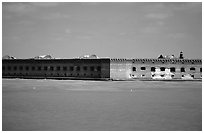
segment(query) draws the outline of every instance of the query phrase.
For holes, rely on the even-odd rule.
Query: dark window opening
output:
[[[60,66],[57,66],[57,71],[60,71],[61,67],[60,69]]]
[[[67,75],[65,72],[64,74],[65,78]]]
[[[41,67],[39,65],[38,67],[38,71],[41,71]]]
[[[132,67],[132,71],[136,71],[136,67]]]
[[[66,71],[67,69],[66,65],[65,67],[64,65],[63,70]]]
[[[70,71],[73,71],[74,69],[74,67],[72,65],[70,68]]]
[[[79,76],[79,73],[76,75]]]
[[[170,70],[170,72],[175,72],[175,67],[171,67]]]
[[[101,69],[101,66],[98,66],[97,68],[97,72],[98,70],[100,73]]]
[[[161,71],[165,71],[165,67],[161,67],[160,70]]]
[[[9,66],[6,68],[9,70],[11,70],[11,67]]]
[[[50,66],[50,70],[53,71],[54,69],[54,67],[52,66]]]
[[[146,67],[141,67],[141,70],[146,70]]]
[[[155,72],[156,67],[155,69],[155,67],[151,67],[151,71],[154,72]]]
[[[164,75],[159,75],[162,77],[164,77]]]
[[[76,69],[78,71],[80,71],[80,66],[77,66]]]
[[[32,68],[33,72],[35,69],[34,65]]]
[[[181,72],[185,72],[185,68],[182,67],[181,70]]]
[[[171,75],[172,79],[174,76],[175,75]]]
[[[48,69],[48,67],[46,66],[44,66],[44,70],[47,71]]]
[[[192,78],[194,78],[194,75],[191,75]]]
[[[23,70],[23,66],[21,66],[20,65],[19,70]]]
[[[143,77],[145,77],[144,73],[142,76]]]
[[[94,71],[94,66],[91,66],[90,69],[92,71]]]
[[[14,66],[14,70],[16,71],[17,70],[17,66]]]
[[[84,66],[83,69],[85,71],[87,71],[87,66]]]
[[[195,68],[193,67],[190,68],[191,71],[195,71]]]
[[[202,72],[202,68],[200,68],[200,72]]]
[[[28,65],[27,67],[26,65],[26,71],[30,70],[29,69]]]

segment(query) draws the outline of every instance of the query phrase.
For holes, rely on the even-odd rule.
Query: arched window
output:
[[[146,67],[141,67],[141,70],[146,70]]]
[[[80,66],[77,66],[76,69],[78,71],[80,71]]]
[[[185,68],[182,67],[181,70],[181,72],[185,72]]]
[[[85,71],[87,71],[87,66],[84,66],[83,69]]]
[[[136,67],[132,67],[132,71],[136,71]]]
[[[44,70],[47,70],[49,68],[46,66],[44,66]]]
[[[60,69],[60,66],[57,66],[57,71],[60,71],[61,67]]]
[[[94,71],[94,66],[91,66],[90,69],[92,71]]]
[[[161,67],[160,70],[161,71],[165,71],[165,67]]]
[[[155,69],[155,67],[151,67],[151,71],[154,72],[155,72],[156,67]]]
[[[74,69],[74,67],[72,66],[70,66],[70,71],[73,71]]]
[[[65,67],[64,65],[63,70],[66,71],[67,69],[66,65]]]
[[[175,72],[175,70],[176,72],[175,67],[171,67],[170,70],[170,72]]]
[[[101,66],[98,66],[97,68],[97,72],[98,70],[100,73],[101,69]]]
[[[191,66],[190,71],[195,71],[195,69],[196,68],[192,67]]]

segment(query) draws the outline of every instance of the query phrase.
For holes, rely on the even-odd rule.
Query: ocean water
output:
[[[27,80],[23,79],[2,79],[2,127],[3,131],[19,131],[23,130],[30,131],[81,131],[189,131],[202,130],[202,82],[194,82],[190,81],[180,82],[150,81],[92,81],[70,80],[39,80],[31,79]]]

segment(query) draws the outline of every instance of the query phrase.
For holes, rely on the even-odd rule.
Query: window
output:
[[[35,69],[35,67],[33,65],[32,68],[33,72]]]
[[[74,67],[72,66],[70,66],[70,71],[73,71],[74,69]]]
[[[41,71],[41,67],[39,65],[38,67],[38,71]]]
[[[67,69],[66,65],[65,67],[64,65],[63,70],[66,71]]]
[[[136,71],[136,67],[132,67],[132,71]]]
[[[60,69],[60,66],[57,66],[57,71],[60,71],[61,67]]]
[[[181,72],[185,72],[185,68],[182,67],[181,70]]]
[[[170,70],[170,72],[175,72],[175,67],[171,67]]]
[[[26,71],[30,70],[29,69],[29,66],[26,66]]]
[[[161,71],[165,71],[165,67],[161,67],[160,70]]]
[[[50,70],[53,71],[54,69],[54,67],[52,66],[50,66]]]
[[[9,70],[11,70],[11,67],[9,66],[6,68]]]
[[[146,67],[141,67],[141,70],[146,70]]]
[[[87,71],[87,66],[84,66],[83,69],[85,71]]]
[[[151,71],[154,72],[155,72],[156,67],[155,69],[155,67],[151,67]]]
[[[97,68],[97,72],[98,70],[100,73],[101,69],[101,66],[98,66]]]
[[[14,66],[13,70],[14,68],[15,72],[17,70],[17,66]]]
[[[191,75],[192,78],[194,78],[194,75]]]
[[[76,69],[78,71],[80,71],[80,66],[77,66]]]
[[[190,71],[195,71],[195,69],[196,68],[192,67],[191,66]]]
[[[92,71],[94,71],[94,66],[91,66],[90,69]]]
[[[48,67],[46,66],[44,66],[44,70],[47,71],[48,69]]]
[[[23,70],[23,66],[21,66],[20,65],[19,70]]]
[[[202,72],[202,68],[200,68],[200,72]]]

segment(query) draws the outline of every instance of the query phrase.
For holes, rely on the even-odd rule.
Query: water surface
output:
[[[85,131],[89,130],[100,131],[112,130],[119,131],[135,131],[170,130],[202,130],[202,82],[175,82],[153,81],[117,81],[113,82],[109,81],[92,81],[70,80],[43,80],[7,79],[3,79],[2,84],[2,125],[3,130],[35,130],[40,131],[44,130],[48,131],[61,130],[74,130]]]

